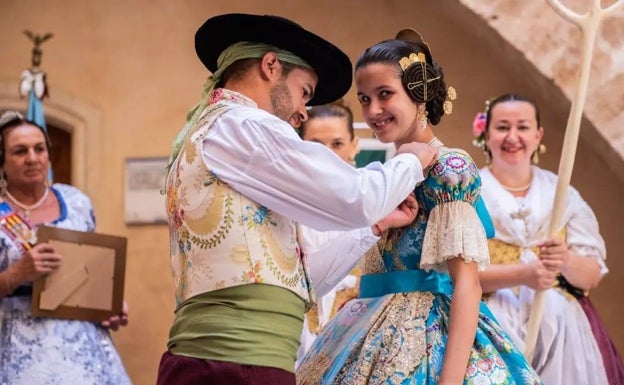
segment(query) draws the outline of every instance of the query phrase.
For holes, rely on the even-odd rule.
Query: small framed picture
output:
[[[33,316],[60,318],[98,322],[105,320],[112,316],[121,314],[123,303],[124,284],[127,238],[90,232],[84,232],[45,226],[39,226],[37,230],[37,242],[48,242],[62,257],[62,262],[58,270],[34,280],[31,307]]]
[[[167,157],[155,157],[151,158],[131,158],[126,160],[125,167],[125,222],[130,225],[149,224],[167,224],[167,219],[165,204],[165,197],[161,193],[165,186],[166,170],[168,159]]]

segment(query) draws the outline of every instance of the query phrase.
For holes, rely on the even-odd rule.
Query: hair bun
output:
[[[433,99],[440,91],[444,86],[440,79],[440,75],[431,64],[419,62],[413,63],[403,71],[402,82],[411,98],[419,103],[427,102]]]

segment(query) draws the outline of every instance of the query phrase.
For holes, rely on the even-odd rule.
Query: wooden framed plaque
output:
[[[38,226],[37,231],[37,242],[48,242],[62,258],[61,266],[52,273],[36,279],[33,284],[31,311],[34,316],[84,320],[97,322],[105,320],[114,315],[120,315],[122,311],[124,287],[125,264],[127,245],[127,239],[122,237],[43,226]]]

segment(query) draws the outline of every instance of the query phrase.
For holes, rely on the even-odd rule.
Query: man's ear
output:
[[[265,54],[262,58],[261,63],[261,72],[262,76],[268,80],[272,80],[281,77],[281,64],[278,58],[276,53],[270,51]]]

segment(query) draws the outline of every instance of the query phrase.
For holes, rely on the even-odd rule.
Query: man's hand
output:
[[[374,235],[380,236],[385,231],[390,228],[396,228],[410,225],[415,219],[418,213],[419,205],[413,193],[410,193],[406,199],[392,212],[372,226]]]
[[[437,148],[427,144],[418,142],[412,142],[401,145],[397,150],[397,154],[406,153],[411,153],[417,156],[424,170],[425,170],[432,165],[435,159],[438,152]]]

